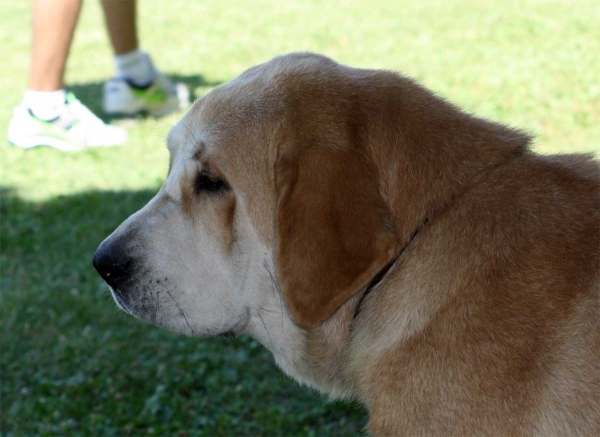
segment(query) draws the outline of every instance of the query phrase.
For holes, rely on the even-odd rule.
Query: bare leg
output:
[[[121,55],[132,51],[138,48],[136,13],[136,0],[102,0],[102,5],[104,12],[106,24],[115,55]]]
[[[61,89],[64,85],[63,80],[65,68],[74,31],[81,7],[81,0],[33,0],[33,45],[31,57],[31,64],[28,89],[38,91],[53,91]]]

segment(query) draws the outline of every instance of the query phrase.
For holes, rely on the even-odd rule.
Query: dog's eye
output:
[[[215,176],[205,173],[199,173],[196,178],[194,186],[194,190],[196,194],[200,194],[202,191],[206,191],[214,193],[226,190],[227,187],[223,180],[220,179]]]

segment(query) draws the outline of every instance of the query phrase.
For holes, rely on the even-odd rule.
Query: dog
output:
[[[350,68],[321,55],[295,52],[254,67],[200,99],[168,134],[169,174],[157,195],[105,240],[94,255],[93,264],[108,284],[119,308],[139,319],[191,337],[251,335],[269,349],[279,367],[288,375],[335,398],[357,399],[369,412],[368,432],[374,435],[600,435],[600,165],[587,155],[541,156],[531,151],[528,134],[466,113],[409,79],[393,72]]]

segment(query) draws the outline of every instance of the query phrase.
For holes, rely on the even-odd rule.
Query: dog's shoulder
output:
[[[566,432],[583,432],[586,426],[593,426],[594,409],[599,408],[590,390],[599,385],[600,373],[593,355],[600,345],[599,313],[600,181],[597,162],[583,156],[544,157],[533,154],[525,154],[496,167],[481,177],[477,184],[458,197],[423,229],[390,278],[389,285],[367,303],[362,311],[364,329],[371,337],[355,334],[363,348],[362,389],[372,404],[371,431],[376,434],[402,430],[428,431],[432,434],[454,432],[474,433],[494,430],[501,434],[548,429],[553,426]],[[589,412],[590,421],[579,421],[571,414],[578,409]],[[570,384],[568,393],[548,390],[550,386],[561,387]],[[551,425],[544,417],[556,419]]]

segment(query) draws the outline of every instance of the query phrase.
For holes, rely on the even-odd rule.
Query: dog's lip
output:
[[[236,338],[236,337],[244,334],[249,321],[249,317],[247,312],[246,317],[242,317],[234,326],[228,329],[217,335],[220,337],[232,338]]]
[[[234,339],[241,335],[243,335],[246,327],[248,323],[248,318],[241,318],[235,325],[226,330],[216,333],[210,336],[224,337],[225,338]]]
[[[133,315],[133,313],[125,301],[125,300],[121,294],[118,289],[109,286],[109,288],[113,297],[113,298],[117,304],[118,307],[131,315]]]

